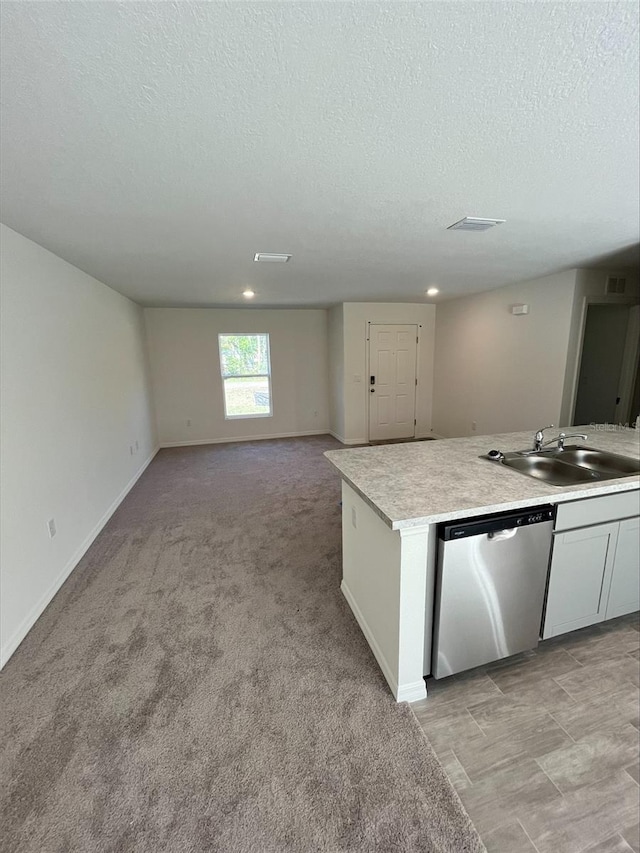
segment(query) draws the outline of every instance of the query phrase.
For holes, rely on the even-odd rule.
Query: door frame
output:
[[[365,336],[366,358],[365,356],[366,372],[366,412],[367,440],[371,442],[370,430],[371,406],[370,381],[371,372],[370,367],[370,335],[372,326],[414,326],[416,329],[416,357],[415,374],[416,380],[414,396],[414,425],[413,438],[415,439],[417,432],[417,401],[418,389],[420,386],[420,377],[419,373],[420,363],[420,348],[422,324],[414,323],[387,322],[377,321],[367,321]]]

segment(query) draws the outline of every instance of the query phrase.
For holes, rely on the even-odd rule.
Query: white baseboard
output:
[[[389,685],[394,696],[397,698],[398,690],[397,682],[393,674],[392,669],[384,654],[380,648],[349,588],[344,579],[341,581],[341,590],[351,609],[379,665]]]
[[[364,445],[368,444],[368,438],[356,439],[347,439],[332,430],[327,430],[326,432],[331,435],[343,444],[348,446],[353,445]]]
[[[351,609],[385,677],[397,702],[411,702],[426,698],[427,694],[425,680],[421,679],[417,682],[398,685],[390,665],[379,646],[347,584],[343,578],[341,585],[341,590]]]
[[[155,456],[159,448],[157,446],[151,454],[109,507],[89,534],[78,548],[50,586],[30,611],[14,633],[0,649],[0,669],[2,669],[24,639],[37,620],[42,614],[57,592],[87,551],[113,514],[144,472]]]
[[[200,439],[185,441],[161,442],[158,447],[163,448],[182,447],[224,443],[231,443],[273,439],[301,437],[319,435],[333,434],[327,429],[321,429],[296,432],[291,432],[272,434],[264,434],[247,436],[227,437],[222,438]]]
[[[419,680],[421,681],[399,686],[396,698],[397,702],[413,702],[418,701],[427,697],[426,685],[424,679]]]
[[[331,435],[343,444],[347,446],[356,445],[369,445],[369,438],[351,439],[347,439],[330,429],[325,432]],[[444,437],[431,432],[415,435],[415,440],[420,439],[431,438],[438,439]]]

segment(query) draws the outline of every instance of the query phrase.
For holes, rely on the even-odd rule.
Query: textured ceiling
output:
[[[417,300],[428,285],[439,285],[443,297],[487,289],[623,253],[615,262],[634,258],[624,253],[639,241],[638,148],[638,5],[634,2],[503,2],[283,2],[230,3],[2,2],[2,218],[5,223],[122,292],[145,304],[238,304],[243,287],[254,287],[259,305],[328,304],[344,300]],[[445,227],[466,215],[505,218],[507,223],[485,233],[450,232]],[[288,265],[253,264],[255,251],[292,253]]]

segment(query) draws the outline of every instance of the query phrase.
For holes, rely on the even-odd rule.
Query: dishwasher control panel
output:
[[[460,523],[448,522],[439,526],[439,538],[444,541],[448,541],[465,538],[475,535],[479,532],[486,533],[518,527],[523,527],[548,521],[553,521],[555,510],[553,506],[544,506],[534,511],[526,512],[517,512],[494,516],[473,518]]]

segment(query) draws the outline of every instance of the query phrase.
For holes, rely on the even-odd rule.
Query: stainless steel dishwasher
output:
[[[440,678],[536,647],[539,640],[551,545],[553,522],[553,507],[545,506],[530,510],[439,526],[439,553],[435,609],[432,672],[435,678]]]

